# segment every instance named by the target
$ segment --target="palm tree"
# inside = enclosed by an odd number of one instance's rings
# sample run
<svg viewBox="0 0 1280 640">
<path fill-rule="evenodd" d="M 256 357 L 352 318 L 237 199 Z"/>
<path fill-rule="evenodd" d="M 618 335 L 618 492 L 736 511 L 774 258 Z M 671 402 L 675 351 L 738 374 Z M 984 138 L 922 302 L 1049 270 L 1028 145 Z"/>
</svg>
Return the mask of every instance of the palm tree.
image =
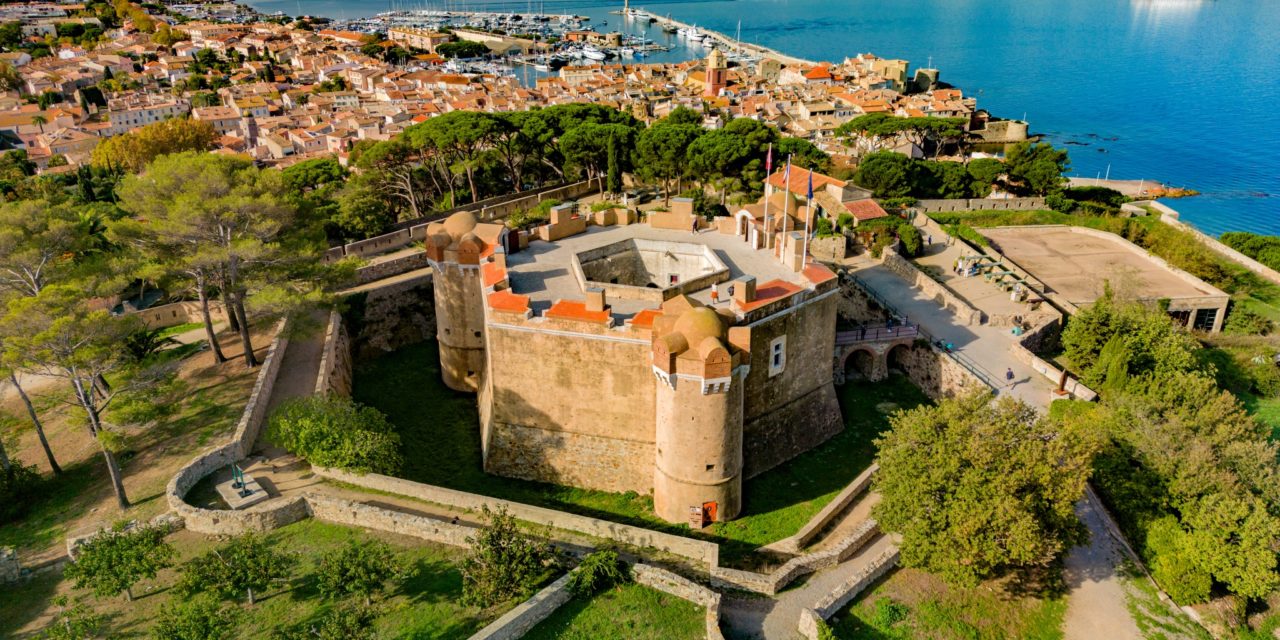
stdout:
<svg viewBox="0 0 1280 640">
<path fill-rule="evenodd" d="M 38 126 L 41 132 L 43 132 L 43 126 L 48 122 L 46 117 L 42 114 L 37 114 L 31 118 L 31 123 Z"/>
</svg>

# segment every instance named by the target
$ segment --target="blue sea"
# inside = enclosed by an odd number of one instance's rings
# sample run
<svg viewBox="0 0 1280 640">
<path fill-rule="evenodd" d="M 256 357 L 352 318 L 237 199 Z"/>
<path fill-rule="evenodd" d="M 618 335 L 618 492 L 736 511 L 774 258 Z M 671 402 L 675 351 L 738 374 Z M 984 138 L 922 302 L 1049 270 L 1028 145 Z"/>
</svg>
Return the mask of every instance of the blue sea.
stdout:
<svg viewBox="0 0 1280 640">
<path fill-rule="evenodd" d="M 914 69 L 932 63 L 946 81 L 977 97 L 980 106 L 999 116 L 1029 119 L 1032 129 L 1071 152 L 1073 175 L 1156 181 L 1197 190 L 1204 195 L 1169 202 L 1186 221 L 1211 234 L 1237 229 L 1280 235 L 1280 36 L 1280 3 L 1275 0 L 733 0 L 650 2 L 640 0 L 631 5 L 728 34 L 796 56 L 818 60 L 837 60 L 863 52 L 911 60 Z M 466 2 L 400 2 L 348 0 L 248 0 L 260 10 L 354 18 L 388 10 L 422 8 L 524 13 L 533 10 L 591 16 L 595 29 L 640 32 L 644 26 L 609 13 L 622 5 L 589 0 Z M 650 60 L 683 59 L 705 53 L 681 47 Z M 661 30 L 650 29 L 649 38 L 663 43 Z"/>
</svg>

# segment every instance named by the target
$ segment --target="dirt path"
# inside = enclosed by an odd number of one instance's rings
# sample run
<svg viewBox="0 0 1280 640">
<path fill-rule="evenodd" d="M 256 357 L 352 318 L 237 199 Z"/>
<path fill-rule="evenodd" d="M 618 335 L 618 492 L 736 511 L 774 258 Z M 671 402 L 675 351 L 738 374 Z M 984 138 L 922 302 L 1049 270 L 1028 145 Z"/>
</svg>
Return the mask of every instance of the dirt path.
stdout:
<svg viewBox="0 0 1280 640">
<path fill-rule="evenodd" d="M 1100 638 L 1111 640 L 1139 640 L 1142 636 L 1127 606 L 1130 595 L 1118 568 L 1126 556 L 1122 547 L 1108 532 L 1103 520 L 1106 516 L 1088 496 L 1075 506 L 1077 514 L 1090 530 L 1089 544 L 1071 549 L 1065 560 L 1065 576 L 1069 589 L 1068 605 L 1064 620 L 1064 640 L 1094 640 Z"/>
</svg>

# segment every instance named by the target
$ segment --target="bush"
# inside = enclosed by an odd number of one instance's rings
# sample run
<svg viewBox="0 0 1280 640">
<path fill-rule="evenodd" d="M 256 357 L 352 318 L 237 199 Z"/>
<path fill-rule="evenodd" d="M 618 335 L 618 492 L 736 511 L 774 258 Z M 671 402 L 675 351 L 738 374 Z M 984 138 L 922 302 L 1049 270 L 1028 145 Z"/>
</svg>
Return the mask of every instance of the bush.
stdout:
<svg viewBox="0 0 1280 640">
<path fill-rule="evenodd" d="M 1212 586 L 1212 575 L 1196 565 L 1188 546 L 1188 536 L 1173 516 L 1165 516 L 1154 521 L 1147 529 L 1144 549 L 1153 577 L 1179 606 L 1207 602 Z"/>
<path fill-rule="evenodd" d="M 841 212 L 837 218 L 836 225 L 839 229 L 846 230 L 855 228 L 856 222 L 854 216 L 848 212 Z"/>
<path fill-rule="evenodd" d="M 127 600 L 132 600 L 131 587 L 142 579 L 154 579 L 160 570 L 171 565 L 174 550 L 164 539 L 167 531 L 158 527 L 145 526 L 126 531 L 122 523 L 101 532 L 79 548 L 74 562 L 64 568 L 64 575 L 75 581 L 76 588 L 89 588 L 98 598 L 124 593 Z"/>
<path fill-rule="evenodd" d="M 373 625 L 377 617 L 375 611 L 367 607 L 349 605 L 345 605 L 330 610 L 312 622 L 303 622 L 290 627 L 276 628 L 270 635 L 271 640 L 367 640 L 373 637 Z"/>
<path fill-rule="evenodd" d="M 268 437 L 277 444 L 317 465 L 338 468 L 359 473 L 395 473 L 403 462 L 399 452 L 400 437 L 381 412 L 371 407 L 362 406 L 347 399 L 334 396 L 321 396 L 290 400 L 278 408 L 269 420 Z"/>
<path fill-rule="evenodd" d="M 26 514 L 31 505 L 36 503 L 44 481 L 35 466 L 22 465 L 16 461 L 11 461 L 11 467 L 8 473 L 0 471 L 0 525 L 16 521 Z"/>
<path fill-rule="evenodd" d="M 539 226 L 548 222 L 550 218 L 550 209 L 562 203 L 554 198 L 541 201 L 536 207 L 513 213 L 507 217 L 506 223 L 509 228 L 523 230 Z"/>
<path fill-rule="evenodd" d="M 968 225 L 961 223 L 953 224 L 942 225 L 943 229 L 951 236 L 960 238 L 976 246 L 985 247 L 990 245 L 989 240 L 984 236 Z"/>
<path fill-rule="evenodd" d="M 371 595 L 384 590 L 389 582 L 401 578 L 393 552 L 386 543 L 376 541 L 362 544 L 355 541 L 350 541 L 341 549 L 323 554 L 317 569 L 317 580 L 319 591 L 326 596 L 333 598 L 349 595 L 357 595 L 362 597 L 366 606 L 370 604 Z"/>
<path fill-rule="evenodd" d="M 236 611 L 222 607 L 204 597 L 187 602 L 179 602 L 163 608 L 151 635 L 154 640 L 221 640 L 231 636 L 235 623 Z"/>
<path fill-rule="evenodd" d="M 905 257 L 911 258 L 920 255 L 923 245 L 923 241 L 919 230 L 914 226 L 909 223 L 902 223 L 897 230 L 898 236 L 901 242 L 902 251 Z"/>
<path fill-rule="evenodd" d="M 1093 202 L 1107 208 L 1115 209 L 1131 200 L 1118 191 L 1109 188 L 1097 186 L 1080 186 L 1078 187 L 1070 187 L 1062 191 L 1062 195 L 1077 202 Z"/>
<path fill-rule="evenodd" d="M 1076 202 L 1059 192 L 1054 192 L 1049 194 L 1045 197 L 1046 205 L 1051 209 L 1063 213 L 1069 213 L 1076 209 Z"/>
<path fill-rule="evenodd" d="M 817 220 L 815 226 L 815 235 L 819 238 L 824 238 L 833 237 L 839 235 L 834 229 L 830 219 L 824 217 Z"/>
<path fill-rule="evenodd" d="M 874 611 L 869 622 L 878 629 L 887 629 L 907 619 L 910 610 L 906 605 L 897 602 L 888 597 L 879 597 L 874 604 Z"/>
<path fill-rule="evenodd" d="M 869 250 L 872 256 L 876 258 L 881 257 L 885 248 L 889 246 L 894 242 L 894 237 L 887 235 L 877 235 L 874 240 Z"/>
<path fill-rule="evenodd" d="M 585 557 L 571 576 L 569 583 L 569 589 L 577 595 L 587 597 L 616 585 L 630 580 L 630 569 L 626 563 L 621 561 L 615 551 L 607 550 L 593 552 Z"/>
<path fill-rule="evenodd" d="M 463 577 L 462 603 L 469 605 L 487 607 L 511 598 L 527 596 L 554 567 L 554 555 L 549 544 L 535 539 L 520 530 L 514 518 L 507 513 L 505 506 L 494 512 L 485 504 L 482 513 L 489 523 L 474 536 L 467 539 L 473 553 L 464 560 L 461 570 Z"/>
<path fill-rule="evenodd" d="M 208 591 L 225 600 L 237 599 L 242 595 L 246 595 L 250 607 L 255 603 L 255 592 L 260 593 L 276 582 L 286 577 L 293 563 L 292 557 L 272 549 L 263 538 L 254 534 L 245 534 L 232 540 L 215 550 L 193 559 L 183 567 L 183 574 L 176 588 L 179 594 L 189 595 Z"/>
<path fill-rule="evenodd" d="M 1249 308 L 1238 305 L 1233 302 L 1229 310 L 1223 328 L 1224 333 L 1242 335 L 1267 335 L 1274 330 L 1274 323 L 1270 320 Z"/>
<path fill-rule="evenodd" d="M 889 210 L 902 210 L 916 205 L 919 201 L 914 197 L 907 196 L 903 197 L 895 197 L 885 198 L 878 201 L 882 208 Z"/>
</svg>

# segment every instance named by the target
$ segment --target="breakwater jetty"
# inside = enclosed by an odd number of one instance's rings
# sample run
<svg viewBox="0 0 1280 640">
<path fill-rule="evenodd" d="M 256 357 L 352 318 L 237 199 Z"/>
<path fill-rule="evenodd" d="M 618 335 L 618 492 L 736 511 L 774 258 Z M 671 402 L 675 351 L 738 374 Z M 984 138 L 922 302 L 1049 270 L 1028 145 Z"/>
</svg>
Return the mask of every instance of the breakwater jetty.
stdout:
<svg viewBox="0 0 1280 640">
<path fill-rule="evenodd" d="M 673 19 L 668 16 L 662 16 L 655 14 L 638 13 L 636 17 L 655 18 L 655 24 L 665 27 L 672 27 L 678 29 L 691 29 L 696 27 L 705 37 L 711 38 L 720 44 L 732 50 L 737 50 L 752 56 L 773 58 L 787 64 L 797 65 L 814 66 L 817 62 L 784 54 L 775 50 L 753 43 L 736 40 L 716 31 L 703 28 Z"/>
</svg>

